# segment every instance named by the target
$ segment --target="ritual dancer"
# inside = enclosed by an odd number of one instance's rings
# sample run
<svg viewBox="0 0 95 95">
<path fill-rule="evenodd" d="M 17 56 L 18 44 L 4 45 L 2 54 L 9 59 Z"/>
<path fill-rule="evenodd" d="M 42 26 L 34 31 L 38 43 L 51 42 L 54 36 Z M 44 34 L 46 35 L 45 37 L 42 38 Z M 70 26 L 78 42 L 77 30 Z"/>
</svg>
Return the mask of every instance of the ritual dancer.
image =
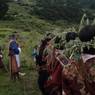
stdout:
<svg viewBox="0 0 95 95">
<path fill-rule="evenodd" d="M 86 93 L 90 93 L 90 95 L 95 95 L 95 90 L 94 92 L 95 88 L 95 44 L 94 46 L 95 39 L 94 41 L 95 33 L 95 26 L 87 25 L 89 26 L 86 26 L 82 29 L 81 30 L 79 34 L 79 37 L 82 42 L 83 44 L 84 42 L 83 46 L 83 50 L 81 55 L 81 59 L 80 63 L 81 67 L 80 67 L 82 72 L 82 76 L 83 76 L 86 89 Z"/>
</svg>

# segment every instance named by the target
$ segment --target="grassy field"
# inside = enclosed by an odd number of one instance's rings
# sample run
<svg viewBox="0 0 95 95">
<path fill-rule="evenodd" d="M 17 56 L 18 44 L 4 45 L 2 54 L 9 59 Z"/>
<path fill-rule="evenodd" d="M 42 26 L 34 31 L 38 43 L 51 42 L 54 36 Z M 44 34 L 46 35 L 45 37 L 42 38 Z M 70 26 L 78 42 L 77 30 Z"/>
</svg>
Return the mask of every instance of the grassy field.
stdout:
<svg viewBox="0 0 95 95">
<path fill-rule="evenodd" d="M 0 70 L 0 95 L 41 95 L 41 94 L 38 87 L 37 82 L 37 77 L 38 77 L 36 69 L 35 64 L 33 61 L 31 56 L 33 47 L 40 42 L 40 39 L 42 39 L 42 35 L 47 32 L 47 31 L 52 32 L 56 30 L 55 27 L 60 28 L 59 26 L 54 24 L 54 23 L 41 19 L 36 16 L 32 15 L 29 12 L 30 9 L 26 9 L 30 7 L 28 6 L 20 6 L 19 4 L 15 3 L 9 3 L 9 9 L 7 13 L 4 18 L 0 20 L 0 46 L 2 47 L 3 53 L 3 61 L 5 66 L 7 70 L 7 72 Z M 27 74 L 23 77 L 21 77 L 21 80 L 15 82 L 10 80 L 9 76 L 8 63 L 9 65 L 8 58 L 8 51 L 9 39 L 9 35 L 10 35 L 15 32 L 17 32 L 17 34 L 16 34 L 18 39 L 17 39 L 22 49 L 21 58 L 21 71 Z M 60 30 L 59 28 L 58 30 Z"/>
<path fill-rule="evenodd" d="M 52 32 L 56 33 L 60 32 L 69 31 L 71 30 L 65 30 L 65 28 L 69 28 L 71 25 L 72 27 L 75 26 L 65 21 L 54 21 L 56 22 L 49 21 L 42 19 L 41 20 L 38 16 L 32 15 L 31 11 L 32 13 L 29 3 L 26 7 L 26 5 L 20 5 L 16 3 L 12 2 L 13 3 L 9 3 L 9 9 L 7 13 L 4 18 L 0 20 L 0 46 L 2 47 L 3 53 L 3 61 L 5 66 L 7 70 L 6 72 L 1 70 L 0 71 L 0 95 L 41 95 L 41 94 L 38 87 L 37 82 L 37 77 L 38 77 L 36 69 L 35 64 L 32 59 L 32 55 L 31 57 L 33 47 L 40 42 L 40 38 L 41 40 L 43 36 L 41 36 L 47 32 Z M 23 77 L 21 77 L 21 80 L 15 82 L 10 80 L 9 76 L 8 63 L 9 65 L 8 58 L 8 51 L 9 39 L 9 35 L 10 35 L 15 32 L 17 32 L 17 34 L 16 34 L 18 39 L 17 40 L 20 45 L 22 49 L 21 58 L 21 71 L 27 74 Z"/>
<path fill-rule="evenodd" d="M 21 80 L 13 81 L 10 80 L 9 76 L 8 63 L 9 65 L 8 58 L 8 49 L 9 35 L 12 34 L 13 31 L 15 31 L 15 29 L 5 28 L 0 28 L 0 46 L 2 47 L 3 51 L 3 58 L 4 64 L 8 71 L 6 71 L 0 70 L 0 95 L 41 95 L 41 94 L 38 88 L 37 81 L 37 75 L 38 77 L 36 69 L 35 64 L 33 61 L 31 56 L 33 47 L 37 44 L 42 37 L 42 35 L 37 32 L 31 31 L 33 32 L 20 32 L 20 31 L 15 35 L 18 35 L 18 42 L 21 46 L 22 50 L 21 57 L 21 68 L 22 66 L 21 71 L 25 73 L 26 73 L 26 75 L 22 77 L 21 75 Z"/>
</svg>

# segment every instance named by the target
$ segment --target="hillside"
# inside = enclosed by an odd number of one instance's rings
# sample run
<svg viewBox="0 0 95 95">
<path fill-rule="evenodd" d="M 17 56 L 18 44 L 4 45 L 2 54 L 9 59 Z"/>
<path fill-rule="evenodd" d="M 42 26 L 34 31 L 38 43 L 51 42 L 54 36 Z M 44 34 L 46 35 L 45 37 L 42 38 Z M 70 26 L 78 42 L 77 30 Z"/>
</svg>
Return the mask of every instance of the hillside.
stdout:
<svg viewBox="0 0 95 95">
<path fill-rule="evenodd" d="M 3 60 L 6 71 L 1 69 L 0 70 L 0 82 L 1 80 L 0 87 L 0 95 L 6 95 L 7 92 L 7 95 L 40 95 L 40 92 L 37 85 L 37 73 L 36 69 L 35 64 L 32 59 L 32 55 L 31 57 L 33 47 L 37 44 L 38 44 L 41 39 L 44 36 L 40 33 L 42 29 L 42 34 L 45 30 L 49 29 L 48 27 L 52 26 L 48 22 L 41 20 L 34 16 L 31 16 L 28 12 L 28 10 L 24 7 L 26 6 L 22 6 L 16 3 L 12 2 L 13 3 L 9 3 L 9 9 L 7 13 L 3 19 L 1 20 L 0 21 L 0 47 L 2 48 L 3 56 Z M 8 48 L 9 42 L 9 36 L 14 33 L 18 33 L 15 35 L 18 35 L 18 40 L 17 40 L 20 45 L 22 49 L 21 58 L 21 72 L 22 72 L 26 73 L 26 75 L 22 77 L 21 75 L 21 80 L 17 81 L 10 81 L 9 69 L 8 65 L 9 66 Z M 46 28 L 45 29 L 41 26 L 45 25 Z M 40 23 L 41 21 L 41 25 Z"/>
<path fill-rule="evenodd" d="M 41 19 L 37 16 L 33 15 L 31 15 L 30 10 L 30 4 L 24 4 L 22 5 L 18 3 L 12 2 L 7 4 L 9 5 L 9 9 L 7 13 L 4 18 L 0 20 L 0 45 L 3 50 L 3 60 L 6 70 L 7 71 L 4 71 L 0 70 L 0 81 L 2 82 L 0 85 L 0 95 L 6 95 L 7 92 L 7 95 L 41 95 L 41 93 L 38 88 L 37 81 L 38 76 L 37 71 L 35 65 L 35 63 L 33 62 L 31 54 L 32 54 L 32 50 L 35 45 L 39 43 L 39 42 L 43 37 L 43 35 L 41 34 L 48 32 L 60 32 L 64 31 L 64 28 L 69 26 L 70 25 L 72 26 L 71 22 L 68 26 L 66 21 L 59 20 L 54 22 Z M 13 82 L 15 81 L 10 81 L 9 75 L 9 71 L 8 64 L 9 63 L 8 59 L 9 59 L 8 55 L 8 51 L 9 35 L 16 32 L 17 32 L 18 37 L 18 41 L 20 44 L 22 48 L 21 59 L 21 72 L 27 73 L 26 74 L 26 75 L 22 77 L 21 75 L 21 80 L 19 81 Z"/>
<path fill-rule="evenodd" d="M 54 26 L 55 25 L 53 25 L 48 22 L 44 20 L 42 20 L 35 16 L 32 16 L 29 12 L 29 4 L 28 6 L 26 5 L 21 5 L 17 3 L 13 2 L 8 4 L 9 5 L 9 9 L 6 15 L 5 16 L 1 21 L 0 19 L 0 27 L 3 28 L 10 28 L 14 29 L 12 28 L 20 30 L 29 31 L 29 32 L 32 31 L 40 31 L 41 32 L 42 31 L 43 32 L 48 30 L 51 29 L 51 25 L 53 29 Z"/>
<path fill-rule="evenodd" d="M 8 4 L 9 8 L 6 14 L 3 18 L 3 19 L 0 20 L 0 28 L 7 28 L 12 29 L 10 28 L 15 29 L 21 31 L 25 31 L 27 32 L 34 31 L 42 33 L 55 31 L 56 29 L 56 28 L 58 28 L 57 30 L 60 30 L 61 32 L 64 31 L 65 28 L 72 27 L 74 26 L 74 28 L 76 24 L 75 24 L 71 22 L 67 23 L 69 22 L 65 20 L 60 20 L 54 21 L 42 19 L 37 15 L 34 15 L 33 11 L 34 3 L 32 2 L 11 2 L 9 3 Z M 28 0 L 22 0 L 25 1 L 30 1 Z"/>
<path fill-rule="evenodd" d="M 94 13 L 93 6 L 90 6 L 88 3 L 89 1 L 91 4 L 90 0 L 87 0 L 87 2 L 86 4 L 86 0 L 80 0 L 81 2 L 79 3 L 83 6 L 81 7 L 83 8 L 77 7 L 75 2 L 71 2 L 77 0 L 73 0 L 70 2 L 67 4 L 71 5 L 70 7 L 66 6 L 66 4 L 64 4 L 66 9 L 64 13 L 63 10 L 63 4 L 61 7 L 60 5 L 63 0 L 50 0 L 54 3 L 51 4 L 50 6 L 47 2 L 43 2 L 48 6 L 46 7 L 45 5 L 43 9 L 43 6 L 36 5 L 35 1 L 38 1 L 36 0 L 12 0 L 12 2 L 7 2 L 7 3 L 9 7 L 7 13 L 3 16 L 5 17 L 0 18 L 0 47 L 2 48 L 3 56 L 3 60 L 5 68 L 5 70 L 0 70 L 0 95 L 9 95 L 41 95 L 41 93 L 38 87 L 37 82 L 38 75 L 37 73 L 37 69 L 35 63 L 33 62 L 32 55 L 32 51 L 35 45 L 39 44 L 39 43 L 44 36 L 47 32 L 51 32 L 57 35 L 58 34 L 63 35 L 65 34 L 61 32 L 69 32 L 74 31 L 72 32 L 78 31 L 81 25 L 80 26 L 80 22 L 85 22 L 81 21 L 82 15 L 84 14 L 83 12 L 77 21 L 76 21 L 75 17 L 78 18 L 78 14 L 77 16 L 75 16 L 73 9 L 75 9 L 77 14 L 76 6 L 80 11 L 80 9 L 90 10 L 89 11 L 89 19 L 93 12 L 94 15 Z M 16 34 L 17 36 L 17 40 L 21 47 L 22 51 L 20 56 L 21 58 L 21 72 L 23 72 L 27 74 L 25 76 L 21 76 L 21 80 L 13 82 L 15 81 L 10 81 L 9 74 L 9 59 L 8 54 L 9 36 L 12 34 Z M 52 1 L 56 1 L 59 2 L 58 5 Z M 38 12 L 36 11 L 43 13 L 41 14 L 43 15 L 35 13 Z M 56 19 L 49 19 L 50 16 L 53 18 L 55 17 Z M 63 15 L 66 11 L 65 18 Z M 71 3 L 73 3 L 75 7 L 72 6 Z M 71 18 L 70 12 L 71 13 L 73 13 Z M 37 0 L 40 1 L 46 1 L 44 0 Z M 44 8 L 48 9 L 47 10 L 47 13 L 46 11 Z M 48 19 L 47 19 L 43 16 L 46 16 Z M 93 0 L 92 0 L 94 4 L 95 1 Z M 68 10 L 71 8 L 72 10 Z M 92 7 L 92 9 L 89 8 Z M 34 10 L 37 9 L 37 10 L 38 11 Z M 58 18 L 61 17 L 61 19 Z M 45 0 L 48 1 L 49 1 L 49 0 Z M 70 0 L 65 0 L 68 1 Z M 84 5 L 85 3 L 85 7 Z M 52 6 L 53 4 L 53 8 Z M 57 12 L 56 10 L 57 8 Z"/>
</svg>

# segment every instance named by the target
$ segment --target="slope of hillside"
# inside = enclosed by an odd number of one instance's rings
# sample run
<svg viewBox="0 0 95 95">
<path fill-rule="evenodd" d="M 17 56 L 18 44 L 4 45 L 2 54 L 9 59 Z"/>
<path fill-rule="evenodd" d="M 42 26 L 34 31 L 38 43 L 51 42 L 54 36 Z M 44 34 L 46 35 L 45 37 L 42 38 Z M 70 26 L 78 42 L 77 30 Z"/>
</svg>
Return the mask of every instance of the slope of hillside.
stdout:
<svg viewBox="0 0 95 95">
<path fill-rule="evenodd" d="M 0 21 L 0 28 L 9 28 L 16 29 L 18 32 L 18 30 L 27 32 L 34 31 L 42 33 L 44 33 L 48 31 L 50 32 L 55 31 L 55 28 L 59 28 L 59 30 L 64 31 L 65 28 L 72 27 L 76 25 L 71 23 L 73 22 L 69 22 L 69 23 L 66 21 L 65 20 L 51 21 L 39 18 L 37 15 L 34 15 L 32 14 L 33 4 L 31 4 L 32 2 L 30 3 L 29 1 L 28 3 L 26 2 L 22 3 L 22 2 L 20 3 L 14 2 L 10 2 L 9 4 L 8 2 L 9 8 L 9 9 L 7 13 L 3 19 L 1 20 Z M 24 0 L 23 0 L 22 1 L 27 1 Z M 29 0 L 27 0 L 28 2 Z"/>
<path fill-rule="evenodd" d="M 26 31 L 32 31 L 30 30 L 34 31 L 32 30 L 39 32 L 39 31 L 42 32 L 49 30 L 50 30 L 55 26 L 53 25 L 47 21 L 40 19 L 38 17 L 31 15 L 30 11 L 29 7 L 30 9 L 30 5 L 24 5 L 26 4 L 22 5 L 14 2 L 10 2 L 12 3 L 9 3 L 9 9 L 7 13 L 3 19 L 1 20 L 0 21 L 0 27 L 3 28 L 10 28 L 14 29 L 12 28 Z"/>
</svg>

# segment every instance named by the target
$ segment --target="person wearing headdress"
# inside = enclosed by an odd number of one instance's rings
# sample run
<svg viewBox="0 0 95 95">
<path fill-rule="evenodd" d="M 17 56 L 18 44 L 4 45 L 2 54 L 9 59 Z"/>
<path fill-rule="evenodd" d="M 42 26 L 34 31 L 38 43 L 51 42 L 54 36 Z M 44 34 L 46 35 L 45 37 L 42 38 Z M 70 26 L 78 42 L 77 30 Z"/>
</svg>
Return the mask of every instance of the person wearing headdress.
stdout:
<svg viewBox="0 0 95 95">
<path fill-rule="evenodd" d="M 86 26 L 83 28 L 81 30 L 79 34 L 79 39 L 84 43 L 83 47 L 84 45 L 83 50 L 81 56 L 81 62 L 80 60 L 81 65 L 82 77 L 83 75 L 85 85 L 86 87 L 87 93 L 88 91 L 91 95 L 95 95 L 95 90 L 94 92 L 95 88 L 95 48 L 94 44 L 95 40 L 94 42 L 95 32 L 95 26 L 89 25 L 87 26 Z"/>
<path fill-rule="evenodd" d="M 15 35 L 11 35 L 9 46 L 9 61 L 10 75 L 11 79 L 15 80 L 17 77 L 19 80 L 19 73 L 18 64 L 16 58 L 17 60 L 16 55 L 20 54 L 19 53 L 18 44 L 17 44 Z"/>
</svg>

